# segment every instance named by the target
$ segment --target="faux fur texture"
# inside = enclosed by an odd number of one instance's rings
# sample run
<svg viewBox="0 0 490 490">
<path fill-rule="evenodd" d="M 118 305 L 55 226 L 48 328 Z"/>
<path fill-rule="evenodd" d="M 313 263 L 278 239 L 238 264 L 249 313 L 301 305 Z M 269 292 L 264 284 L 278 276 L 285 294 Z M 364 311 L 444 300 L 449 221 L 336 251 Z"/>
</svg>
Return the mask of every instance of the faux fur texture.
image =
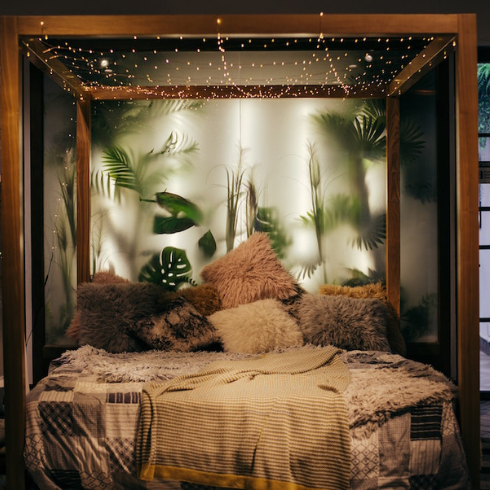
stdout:
<svg viewBox="0 0 490 490">
<path fill-rule="evenodd" d="M 443 375 L 429 366 L 392 354 L 355 351 L 343 351 L 339 356 L 348 365 L 351 381 L 344 393 L 346 401 L 350 428 L 357 437 L 367 437 L 386 421 L 422 403 L 439 403 L 452 401 L 457 394 L 457 387 Z M 144 352 L 112 354 L 87 345 L 74 350 L 67 351 L 59 358 L 51 363 L 50 376 L 61 376 L 67 371 L 72 375 L 76 372 L 92 375 L 100 382 L 113 383 L 143 382 L 168 380 L 178 376 L 198 373 L 211 362 L 222 360 L 238 360 L 254 357 L 250 354 L 237 354 L 222 352 L 200 352 L 186 353 L 158 351 L 154 350 Z M 312 346 L 305 346 L 311 348 L 319 348 Z"/>
<path fill-rule="evenodd" d="M 127 328 L 134 323 L 155 313 L 157 300 L 161 292 L 161 288 L 155 284 L 145 283 L 129 283 L 108 284 L 86 283 L 79 286 L 77 295 L 78 307 L 80 311 L 80 326 L 79 341 L 80 345 L 88 344 L 115 353 L 127 351 L 140 351 L 145 349 L 145 345 L 138 339 L 128 333 Z"/>
<path fill-rule="evenodd" d="M 350 427 L 356 437 L 367 437 L 384 423 L 398 414 L 418 405 L 453 401 L 457 394 L 457 387 L 442 374 L 428 365 L 406 359 L 398 355 L 355 351 L 343 353 L 340 357 L 348 365 L 351 376 L 351 382 L 344 393 L 346 400 Z"/>
<path fill-rule="evenodd" d="M 175 292 L 171 292 L 163 291 L 158 301 L 157 308 L 162 311 L 172 308 L 172 303 L 178 298 L 183 298 L 195 307 L 198 312 L 204 316 L 209 316 L 221 309 L 221 301 L 217 289 L 210 284 L 203 284 L 193 287 L 188 287 L 182 288 Z"/>
<path fill-rule="evenodd" d="M 279 299 L 284 300 L 297 295 L 296 282 L 283 266 L 273 249 L 269 238 L 265 233 L 255 232 L 246 242 L 242 242 L 237 248 L 204 267 L 200 274 L 204 281 L 214 286 L 219 292 L 223 308 L 233 308 L 243 304 L 247 304 L 262 299 Z"/>
<path fill-rule="evenodd" d="M 275 350 L 303 345 L 303 336 L 296 322 L 284 309 L 279 301 L 272 299 L 266 299 L 220 311 L 208 317 L 209 321 L 214 325 L 221 339 L 226 352 L 239 353 L 261 353 Z"/>
<path fill-rule="evenodd" d="M 206 349 L 213 345 L 219 343 L 215 328 L 197 309 L 183 298 L 179 298 L 172 303 L 172 307 L 160 313 L 141 320 L 129 326 L 127 330 L 147 345 L 150 349 L 167 350 L 173 350 L 181 352 L 186 352 Z"/>
<path fill-rule="evenodd" d="M 405 356 L 406 354 L 406 344 L 400 329 L 400 320 L 396 311 L 387 298 L 386 289 L 381 282 L 354 287 L 326 284 L 319 287 L 319 293 L 325 295 L 330 295 L 334 296 L 338 295 L 356 298 L 375 298 L 385 302 L 387 309 L 386 313 L 387 327 L 387 338 L 391 348 L 392 352 Z"/>
<path fill-rule="evenodd" d="M 386 306 L 382 301 L 375 299 L 357 299 L 341 296 L 330 296 L 310 294 L 304 294 L 298 306 L 299 325 L 303 333 L 305 342 L 320 346 L 333 345 L 346 350 L 370 350 L 391 352 L 386 336 Z"/>
<path fill-rule="evenodd" d="M 178 376 L 197 373 L 211 362 L 222 360 L 238 360 L 250 358 L 251 354 L 236 354 L 221 352 L 211 352 L 203 351 L 182 353 L 184 352 L 153 350 L 139 352 L 109 353 L 102 349 L 97 349 L 89 345 L 85 345 L 75 350 L 66 351 L 62 356 L 51 363 L 50 374 L 55 376 L 61 374 L 66 369 L 72 372 L 76 371 L 95 376 L 98 382 L 115 383 L 144 382 L 168 380 Z"/>
<path fill-rule="evenodd" d="M 113 273 L 109 271 L 101 271 L 96 273 L 95 273 L 92 279 L 92 282 L 98 284 L 107 284 L 126 283 L 131 282 L 127 279 Z M 78 345 L 79 341 L 80 317 L 80 311 L 77 307 L 77 309 L 74 316 L 66 332 L 66 336 L 74 340 Z"/>
</svg>

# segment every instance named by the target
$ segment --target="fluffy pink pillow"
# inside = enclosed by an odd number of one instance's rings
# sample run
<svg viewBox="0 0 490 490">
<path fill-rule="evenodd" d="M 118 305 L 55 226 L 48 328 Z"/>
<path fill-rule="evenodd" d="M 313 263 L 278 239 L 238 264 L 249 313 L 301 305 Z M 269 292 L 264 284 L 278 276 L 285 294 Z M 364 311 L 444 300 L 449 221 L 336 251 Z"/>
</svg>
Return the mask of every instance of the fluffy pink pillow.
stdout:
<svg viewBox="0 0 490 490">
<path fill-rule="evenodd" d="M 263 299 L 275 299 L 286 300 L 298 294 L 299 288 L 295 280 L 283 266 L 273 249 L 269 238 L 265 233 L 255 232 L 247 241 L 242 243 L 235 249 L 203 268 L 200 274 L 203 279 L 215 287 L 219 293 L 223 308 L 233 308 L 242 304 L 246 304 Z"/>
</svg>

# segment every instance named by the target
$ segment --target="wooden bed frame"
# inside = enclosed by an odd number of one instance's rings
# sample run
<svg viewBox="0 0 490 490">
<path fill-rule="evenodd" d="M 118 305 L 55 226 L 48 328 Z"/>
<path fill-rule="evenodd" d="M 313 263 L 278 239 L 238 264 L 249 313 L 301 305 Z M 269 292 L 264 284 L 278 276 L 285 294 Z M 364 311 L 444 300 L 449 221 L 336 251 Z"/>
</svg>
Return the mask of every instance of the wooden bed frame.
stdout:
<svg viewBox="0 0 490 490">
<path fill-rule="evenodd" d="M 472 14 L 424 15 L 307 15 L 147 16 L 50 16 L 0 17 L 0 66 L 1 72 L 0 115 L 2 195 L 3 309 L 3 338 L 6 403 L 6 460 L 8 488 L 24 489 L 25 481 L 23 456 L 25 397 L 27 388 L 25 343 L 26 309 L 24 247 L 24 227 L 22 113 L 21 36 L 99 36 L 216 35 L 218 23 L 221 34 L 276 35 L 286 34 L 317 35 L 321 32 L 333 36 L 375 36 L 434 35 L 436 39 L 386 87 L 387 109 L 387 285 L 390 302 L 400 311 L 400 215 L 399 96 L 442 57 L 446 48 L 456 50 L 456 208 L 457 232 L 455 284 L 456 294 L 457 361 L 457 381 L 460 393 L 459 405 L 461 427 L 474 489 L 479 487 L 480 454 L 479 367 L 478 161 L 477 51 L 476 16 Z M 90 101 L 115 95 L 91 91 L 79 84 L 75 78 L 60 80 L 77 98 L 77 281 L 82 282 L 90 280 Z M 28 48 L 30 60 L 59 73 L 34 47 Z M 123 89 L 116 95 L 121 98 L 129 98 Z"/>
</svg>

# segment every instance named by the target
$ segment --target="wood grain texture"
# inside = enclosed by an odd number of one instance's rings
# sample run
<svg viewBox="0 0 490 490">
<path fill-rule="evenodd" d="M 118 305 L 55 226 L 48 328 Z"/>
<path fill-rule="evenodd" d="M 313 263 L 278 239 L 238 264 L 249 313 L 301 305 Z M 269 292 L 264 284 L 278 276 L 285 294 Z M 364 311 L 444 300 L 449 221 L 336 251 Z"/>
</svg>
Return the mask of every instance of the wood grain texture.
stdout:
<svg viewBox="0 0 490 490">
<path fill-rule="evenodd" d="M 24 415 L 25 411 L 26 378 L 25 359 L 25 315 L 23 237 L 23 215 L 22 170 L 20 128 L 21 117 L 20 108 L 20 73 L 16 18 L 0 18 L 0 54 L 1 74 L 0 97 L 1 139 L 2 184 L 2 204 L 1 215 L 3 264 L 2 262 L 3 328 L 5 402 L 6 468 L 7 488 L 21 489 L 25 486 L 23 454 L 25 423 Z"/>
<path fill-rule="evenodd" d="M 90 201 L 91 197 L 90 188 L 90 165 L 91 143 L 91 105 L 89 99 L 77 100 L 77 212 L 77 284 L 90 281 L 90 230 L 91 210 Z"/>
<path fill-rule="evenodd" d="M 454 39 L 453 35 L 437 36 L 425 49 L 424 49 L 404 68 L 397 75 L 390 83 L 386 95 L 391 96 L 395 94 L 399 96 L 404 93 L 417 82 L 426 74 L 447 57 L 448 53 L 453 49 L 452 44 Z"/>
<path fill-rule="evenodd" d="M 400 106 L 399 99 L 395 97 L 388 97 L 386 101 L 386 138 L 387 160 L 387 207 L 386 230 L 386 275 L 387 293 L 388 299 L 399 315 L 400 313 Z"/>
<path fill-rule="evenodd" d="M 457 250 L 457 285 L 458 375 L 460 398 L 461 425 L 468 463 L 472 479 L 473 489 L 477 489 L 479 484 L 480 454 L 480 410 L 479 387 L 479 238 L 478 213 L 478 108 L 476 15 L 462 13 L 459 17 L 459 30 L 456 62 L 457 70 L 456 80 L 457 142 L 457 233 L 458 237 Z"/>
<path fill-rule="evenodd" d="M 85 90 L 77 76 L 70 70 L 57 58 L 53 56 L 51 52 L 47 52 L 43 44 L 35 39 L 22 41 L 23 50 L 28 57 L 31 63 L 44 72 L 49 73 L 51 79 L 61 86 L 64 90 L 71 91 L 73 94 L 81 97 L 85 95 Z"/>
<path fill-rule="evenodd" d="M 362 35 L 386 36 L 399 35 L 435 34 L 456 33 L 458 26 L 458 18 L 456 14 L 435 15 L 425 14 L 323 14 L 301 14 L 295 15 L 283 14 L 243 15 L 151 15 L 130 16 L 126 15 L 104 16 L 26 16 L 18 17 L 20 35 L 93 35 L 116 36 L 149 35 L 210 35 L 219 32 L 227 34 L 269 34 L 273 35 L 288 34 L 317 34 L 349 36 Z"/>
</svg>

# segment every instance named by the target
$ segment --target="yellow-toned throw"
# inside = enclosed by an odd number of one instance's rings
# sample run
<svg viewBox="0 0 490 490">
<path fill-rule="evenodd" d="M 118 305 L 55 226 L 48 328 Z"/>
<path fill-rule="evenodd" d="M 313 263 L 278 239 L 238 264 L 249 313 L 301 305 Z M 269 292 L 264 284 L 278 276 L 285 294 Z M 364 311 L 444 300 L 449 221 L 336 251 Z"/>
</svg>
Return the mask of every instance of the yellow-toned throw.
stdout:
<svg viewBox="0 0 490 490">
<path fill-rule="evenodd" d="M 337 355 L 339 350 L 331 346 L 323 348 L 305 347 L 238 361 L 224 361 L 213 363 L 197 374 L 178 377 L 163 383 L 148 382 L 143 389 L 137 448 L 138 476 L 144 480 L 164 478 L 230 488 L 282 490 L 333 489 L 345 489 L 349 487 L 350 469 L 350 438 L 345 400 L 342 394 L 349 382 L 349 373 L 346 366 Z"/>
</svg>

